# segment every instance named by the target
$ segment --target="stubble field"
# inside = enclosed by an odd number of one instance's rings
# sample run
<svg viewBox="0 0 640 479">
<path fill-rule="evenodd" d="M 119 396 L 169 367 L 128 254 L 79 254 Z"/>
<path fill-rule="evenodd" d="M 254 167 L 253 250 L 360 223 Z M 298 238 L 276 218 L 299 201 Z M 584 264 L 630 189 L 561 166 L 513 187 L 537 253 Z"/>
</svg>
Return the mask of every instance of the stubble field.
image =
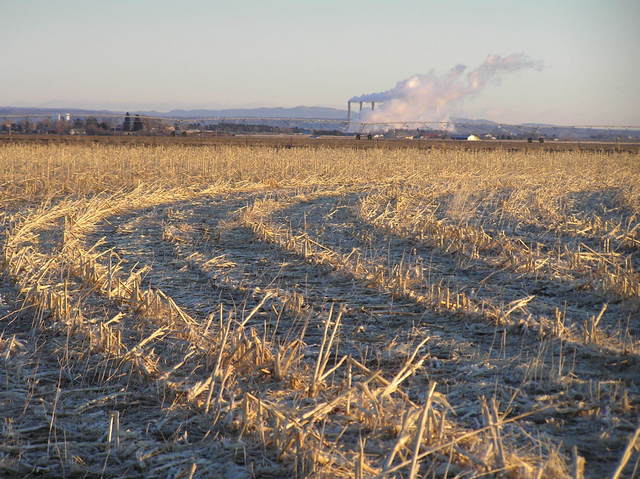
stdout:
<svg viewBox="0 0 640 479">
<path fill-rule="evenodd" d="M 640 158 L 637 153 L 589 151 L 411 149 L 291 148 L 244 146 L 17 144 L 0 145 L 0 239 L 2 243 L 0 298 L 0 474 L 9 477 L 178 477 L 270 478 L 291 477 L 414 478 L 420 477 L 617 478 L 640 476 Z"/>
</svg>

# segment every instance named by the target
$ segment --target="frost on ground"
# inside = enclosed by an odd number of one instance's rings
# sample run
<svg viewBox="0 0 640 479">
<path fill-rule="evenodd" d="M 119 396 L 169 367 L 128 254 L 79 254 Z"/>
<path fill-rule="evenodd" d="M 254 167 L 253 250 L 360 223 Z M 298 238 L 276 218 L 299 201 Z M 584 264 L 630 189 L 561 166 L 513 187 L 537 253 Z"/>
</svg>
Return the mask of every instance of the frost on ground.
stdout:
<svg viewBox="0 0 640 479">
<path fill-rule="evenodd" d="M 474 152 L 391 150 L 148 147 L 10 146 L 0 148 L 2 255 L 0 363 L 2 417 L 0 469 L 5 476 L 198 477 L 550 477 L 631 477 L 638 472 L 637 418 L 640 414 L 640 225 L 640 173 L 636 155 L 589 152 Z"/>
</svg>

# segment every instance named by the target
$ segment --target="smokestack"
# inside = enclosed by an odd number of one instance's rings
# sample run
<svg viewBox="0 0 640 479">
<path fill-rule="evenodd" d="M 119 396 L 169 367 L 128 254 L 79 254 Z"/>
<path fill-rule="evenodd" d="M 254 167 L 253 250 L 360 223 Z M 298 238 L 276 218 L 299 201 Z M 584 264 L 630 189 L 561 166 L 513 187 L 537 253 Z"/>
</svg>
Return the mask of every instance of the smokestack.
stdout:
<svg viewBox="0 0 640 479">
<path fill-rule="evenodd" d="M 469 72 L 464 65 L 457 65 L 445 74 L 430 73 L 414 76 L 398 82 L 394 88 L 385 91 L 352 97 L 350 101 L 360 103 L 360 111 L 364 102 L 371 103 L 371 111 L 365 113 L 365 117 L 360 117 L 361 121 L 387 123 L 400 123 L 409 121 L 438 122 L 448 121 L 450 115 L 456 112 L 458 107 L 468 98 L 479 93 L 488 85 L 506 74 L 529 68 L 540 70 L 540 63 L 532 60 L 524 54 L 513 54 L 505 57 L 494 55 L 488 56 L 482 65 Z M 383 102 L 376 110 L 375 102 Z"/>
<path fill-rule="evenodd" d="M 348 101 L 348 109 L 347 114 L 348 112 L 347 118 L 349 124 L 351 120 L 351 101 Z"/>
</svg>

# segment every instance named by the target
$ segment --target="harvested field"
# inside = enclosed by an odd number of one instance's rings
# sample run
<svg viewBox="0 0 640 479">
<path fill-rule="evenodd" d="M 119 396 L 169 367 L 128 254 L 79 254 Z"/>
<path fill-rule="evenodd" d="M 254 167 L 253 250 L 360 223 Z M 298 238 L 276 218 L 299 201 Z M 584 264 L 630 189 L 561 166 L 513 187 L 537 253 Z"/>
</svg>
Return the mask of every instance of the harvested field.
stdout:
<svg viewBox="0 0 640 479">
<path fill-rule="evenodd" d="M 616 478 L 640 477 L 640 168 L 638 152 L 598 151 L 416 149 L 215 145 L 153 145 L 8 143 L 0 145 L 0 233 L 3 277 L 0 284 L 1 476 L 62 477 L 387 478 Z"/>
</svg>

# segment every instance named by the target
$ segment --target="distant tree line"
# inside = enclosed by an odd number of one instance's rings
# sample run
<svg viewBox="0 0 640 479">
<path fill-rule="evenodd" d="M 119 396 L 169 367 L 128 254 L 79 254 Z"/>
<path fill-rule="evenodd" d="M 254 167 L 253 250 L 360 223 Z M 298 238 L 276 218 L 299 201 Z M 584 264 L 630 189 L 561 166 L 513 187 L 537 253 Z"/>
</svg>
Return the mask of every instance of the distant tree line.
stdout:
<svg viewBox="0 0 640 479">
<path fill-rule="evenodd" d="M 77 118 L 69 120 L 61 119 L 52 119 L 46 118 L 35 121 L 27 118 L 17 121 L 6 121 L 0 124 L 0 132 L 5 133 L 32 134 L 78 134 L 101 135 L 111 134 L 114 129 L 114 125 L 112 121 L 108 119 L 98 119 L 94 117 L 87 117 L 85 118 Z"/>
<path fill-rule="evenodd" d="M 209 131 L 215 131 L 223 133 L 274 133 L 297 134 L 308 133 L 308 131 L 304 129 L 296 127 L 282 127 L 266 125 L 233 123 L 221 122 L 221 123 L 206 125 L 204 126 L 199 123 L 192 123 L 188 125 L 188 129 L 203 129 Z"/>
<path fill-rule="evenodd" d="M 123 120 L 119 120 L 115 118 L 98 118 L 91 116 L 82 118 L 80 117 L 68 119 L 60 116 L 58 119 L 48 118 L 33 120 L 26 118 L 16 121 L 0 121 L 0 133 L 31 134 L 111 135 L 120 133 L 157 134 L 167 134 L 160 120 L 144 118 L 139 115 L 132 116 L 127 112 Z"/>
</svg>

